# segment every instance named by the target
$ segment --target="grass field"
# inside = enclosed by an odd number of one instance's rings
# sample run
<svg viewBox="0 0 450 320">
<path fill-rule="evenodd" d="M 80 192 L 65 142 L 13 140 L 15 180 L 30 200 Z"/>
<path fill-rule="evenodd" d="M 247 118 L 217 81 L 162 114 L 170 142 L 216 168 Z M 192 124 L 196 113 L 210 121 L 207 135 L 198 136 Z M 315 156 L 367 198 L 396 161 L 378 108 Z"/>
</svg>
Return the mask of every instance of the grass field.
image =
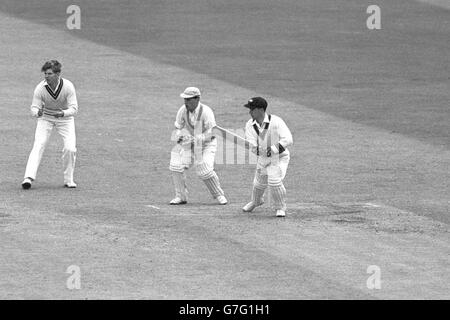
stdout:
<svg viewBox="0 0 450 320">
<path fill-rule="evenodd" d="M 450 62 L 450 12 L 446 1 L 376 1 L 381 9 L 382 30 L 367 30 L 367 2 L 354 0 L 208 1 L 204 0 L 128 1 L 77 1 L 81 9 L 81 30 L 66 30 L 68 1 L 3 0 L 0 4 L 1 77 L 0 98 L 0 299 L 440 299 L 449 299 L 450 205 Z M 288 216 L 278 220 L 267 206 L 245 215 L 240 208 L 249 200 L 254 166 L 249 164 L 217 164 L 216 169 L 230 203 L 226 206 L 217 206 L 193 172 L 189 172 L 190 203 L 182 208 L 167 205 L 174 193 L 168 169 L 174 117 L 182 102 L 179 93 L 192 84 L 202 89 L 204 102 L 213 108 L 218 124 L 231 129 L 243 128 L 250 115 L 241 105 L 254 95 L 267 97 L 270 112 L 285 119 L 295 138 L 285 184 L 288 192 Z M 62 189 L 61 142 L 56 134 L 47 148 L 34 186 L 26 192 L 20 186 L 34 136 L 35 122 L 28 114 L 33 88 L 43 78 L 39 70 L 44 61 L 55 58 L 63 63 L 63 75 L 76 85 L 80 110 L 76 120 L 78 156 L 75 177 L 79 187 L 74 190 Z M 66 269 L 73 264 L 81 268 L 81 290 L 68 290 Z M 374 265 L 381 269 L 381 289 L 367 289 L 368 267 Z"/>
</svg>

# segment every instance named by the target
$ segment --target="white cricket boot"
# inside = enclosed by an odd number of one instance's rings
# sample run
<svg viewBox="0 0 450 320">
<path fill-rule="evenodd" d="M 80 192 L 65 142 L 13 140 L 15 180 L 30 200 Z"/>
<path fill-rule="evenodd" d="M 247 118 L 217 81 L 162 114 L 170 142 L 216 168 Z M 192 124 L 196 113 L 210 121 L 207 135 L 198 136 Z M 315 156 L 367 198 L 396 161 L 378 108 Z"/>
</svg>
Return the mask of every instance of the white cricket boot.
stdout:
<svg viewBox="0 0 450 320">
<path fill-rule="evenodd" d="M 74 182 L 67 182 L 69 183 L 65 183 L 64 187 L 69 188 L 76 188 L 77 186 L 78 185 Z"/>
<path fill-rule="evenodd" d="M 276 212 L 276 217 L 285 217 L 286 214 L 284 210 L 280 209 L 277 209 Z"/>
<path fill-rule="evenodd" d="M 264 204 L 264 201 L 259 202 L 261 203 L 256 204 L 252 201 L 248 203 L 241 209 L 245 212 L 252 212 L 255 208 Z"/>
<path fill-rule="evenodd" d="M 31 188 L 31 186 L 33 179 L 32 179 L 28 177 L 27 177 L 23 180 L 22 185 L 21 183 L 23 189 L 27 189 Z"/>
<path fill-rule="evenodd" d="M 228 202 L 225 196 L 221 195 L 216 198 L 216 200 L 217 200 L 219 204 L 224 205 L 226 205 Z"/>
<path fill-rule="evenodd" d="M 176 197 L 170 201 L 170 205 L 180 205 L 187 204 L 187 201 L 186 200 L 182 200 L 180 197 Z"/>
</svg>

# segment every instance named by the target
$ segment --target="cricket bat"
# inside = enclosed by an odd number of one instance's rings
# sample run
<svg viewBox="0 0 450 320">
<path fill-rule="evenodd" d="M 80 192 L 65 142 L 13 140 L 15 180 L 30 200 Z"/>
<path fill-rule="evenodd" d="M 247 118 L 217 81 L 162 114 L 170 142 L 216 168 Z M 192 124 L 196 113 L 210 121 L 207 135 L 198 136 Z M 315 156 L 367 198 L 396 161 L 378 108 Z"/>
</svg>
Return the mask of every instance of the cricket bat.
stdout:
<svg viewBox="0 0 450 320">
<path fill-rule="evenodd" d="M 252 147 L 256 147 L 256 146 L 246 139 L 235 133 L 231 131 L 217 125 L 213 128 L 219 131 L 225 139 L 232 141 L 237 144 L 239 145 L 243 145 L 247 149 L 251 149 Z"/>
</svg>

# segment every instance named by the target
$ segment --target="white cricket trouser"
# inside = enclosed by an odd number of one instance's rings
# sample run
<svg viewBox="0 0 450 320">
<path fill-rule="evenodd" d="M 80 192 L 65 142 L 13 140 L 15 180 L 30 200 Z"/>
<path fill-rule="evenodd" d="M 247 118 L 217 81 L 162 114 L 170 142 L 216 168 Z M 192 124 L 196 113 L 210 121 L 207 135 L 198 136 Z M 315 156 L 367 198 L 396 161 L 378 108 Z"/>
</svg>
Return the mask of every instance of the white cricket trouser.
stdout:
<svg viewBox="0 0 450 320">
<path fill-rule="evenodd" d="M 263 156 L 258 157 L 257 167 L 255 168 L 259 171 L 261 176 L 267 176 L 269 185 L 276 185 L 283 181 L 285 177 L 290 159 L 290 153 L 286 152 L 282 155 L 276 154 L 271 157 L 261 157 Z"/>
<path fill-rule="evenodd" d="M 63 154 L 64 180 L 65 184 L 74 182 L 73 178 L 76 156 L 76 139 L 74 118 L 62 119 L 51 119 L 47 117 L 42 117 L 37 120 L 37 123 L 33 148 L 29 156 L 24 177 L 29 177 L 33 179 L 36 179 L 37 172 L 44 152 L 54 127 L 58 133 L 58 134 L 62 136 L 64 144 Z"/>
</svg>

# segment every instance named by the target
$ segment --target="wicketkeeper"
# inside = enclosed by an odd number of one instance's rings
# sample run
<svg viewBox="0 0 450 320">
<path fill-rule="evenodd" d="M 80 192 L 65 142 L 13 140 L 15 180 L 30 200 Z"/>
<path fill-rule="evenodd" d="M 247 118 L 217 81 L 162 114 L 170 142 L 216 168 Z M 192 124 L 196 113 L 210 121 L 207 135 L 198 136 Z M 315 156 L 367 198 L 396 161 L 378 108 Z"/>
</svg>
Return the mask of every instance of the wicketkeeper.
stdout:
<svg viewBox="0 0 450 320">
<path fill-rule="evenodd" d="M 290 158 L 290 154 L 288 148 L 293 142 L 292 134 L 283 120 L 279 117 L 275 115 L 266 113 L 267 105 L 267 101 L 261 97 L 254 97 L 247 102 L 244 106 L 250 109 L 249 112 L 252 118 L 246 123 L 245 133 L 246 139 L 255 146 L 251 149 L 257 156 L 257 165 L 253 182 L 251 201 L 243 207 L 243 212 L 250 212 L 264 203 L 263 196 L 267 187 L 269 187 L 269 192 L 270 200 L 275 208 L 277 217 L 284 217 L 286 210 L 286 190 L 283 183 L 286 173 Z"/>
<path fill-rule="evenodd" d="M 177 205 L 186 204 L 188 199 L 188 191 L 186 185 L 186 179 L 185 170 L 190 168 L 193 165 L 195 169 L 197 176 L 203 181 L 213 197 L 222 205 L 227 204 L 227 200 L 220 185 L 219 179 L 214 169 L 215 154 L 217 147 L 217 142 L 215 138 L 212 134 L 212 128 L 216 126 L 214 114 L 211 108 L 204 104 L 200 103 L 201 94 L 199 89 L 195 87 L 188 87 L 180 95 L 184 100 L 184 105 L 178 110 L 175 123 L 177 145 L 172 149 L 169 169 L 171 172 L 175 189 L 175 198 L 170 201 L 170 205 Z"/>
</svg>

